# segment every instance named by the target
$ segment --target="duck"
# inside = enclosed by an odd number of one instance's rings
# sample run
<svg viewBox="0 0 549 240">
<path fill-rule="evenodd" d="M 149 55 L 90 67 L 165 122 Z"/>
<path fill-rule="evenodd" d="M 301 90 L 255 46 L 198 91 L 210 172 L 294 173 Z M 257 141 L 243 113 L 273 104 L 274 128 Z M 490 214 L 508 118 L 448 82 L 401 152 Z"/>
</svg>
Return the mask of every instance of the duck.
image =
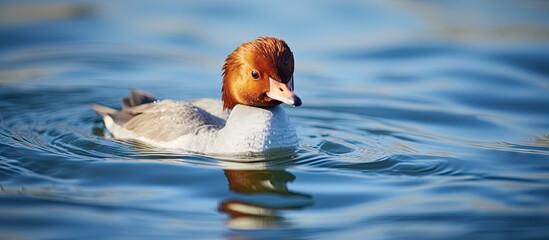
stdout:
<svg viewBox="0 0 549 240">
<path fill-rule="evenodd" d="M 106 128 L 114 138 L 139 141 L 155 147 L 206 155 L 223 156 L 267 154 L 281 152 L 295 152 L 298 146 L 298 140 L 295 128 L 280 104 L 285 104 L 296 107 L 301 105 L 303 101 L 294 93 L 294 58 L 291 50 L 284 40 L 273 37 L 261 37 L 240 45 L 228 55 L 222 68 L 222 77 L 221 100 L 208 99 L 180 100 L 158 100 L 151 94 L 142 90 L 132 89 L 130 96 L 122 98 L 122 106 L 120 110 L 94 103 L 93 108 L 102 118 Z"/>
</svg>

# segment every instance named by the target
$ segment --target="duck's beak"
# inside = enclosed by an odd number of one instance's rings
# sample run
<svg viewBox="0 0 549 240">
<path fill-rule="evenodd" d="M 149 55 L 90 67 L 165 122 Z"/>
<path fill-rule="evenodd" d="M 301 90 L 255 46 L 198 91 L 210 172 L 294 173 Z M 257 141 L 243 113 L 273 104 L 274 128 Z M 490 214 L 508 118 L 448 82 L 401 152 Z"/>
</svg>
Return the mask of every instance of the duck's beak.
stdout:
<svg viewBox="0 0 549 240">
<path fill-rule="evenodd" d="M 296 95 L 295 95 L 293 91 L 294 85 L 293 76 L 287 83 L 283 83 L 275 80 L 269 77 L 270 87 L 269 91 L 266 93 L 268 97 L 279 101 L 287 104 L 291 106 L 300 106 L 302 103 L 301 99 Z"/>
</svg>

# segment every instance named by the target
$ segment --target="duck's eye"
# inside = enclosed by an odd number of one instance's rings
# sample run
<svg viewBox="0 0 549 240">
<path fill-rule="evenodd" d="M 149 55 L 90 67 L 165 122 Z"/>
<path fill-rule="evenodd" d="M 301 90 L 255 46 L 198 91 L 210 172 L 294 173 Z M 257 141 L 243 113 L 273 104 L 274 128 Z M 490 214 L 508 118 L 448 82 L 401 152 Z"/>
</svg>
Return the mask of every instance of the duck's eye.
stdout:
<svg viewBox="0 0 549 240">
<path fill-rule="evenodd" d="M 256 70 L 252 70 L 251 73 L 251 77 L 255 80 L 259 79 L 260 75 Z"/>
</svg>

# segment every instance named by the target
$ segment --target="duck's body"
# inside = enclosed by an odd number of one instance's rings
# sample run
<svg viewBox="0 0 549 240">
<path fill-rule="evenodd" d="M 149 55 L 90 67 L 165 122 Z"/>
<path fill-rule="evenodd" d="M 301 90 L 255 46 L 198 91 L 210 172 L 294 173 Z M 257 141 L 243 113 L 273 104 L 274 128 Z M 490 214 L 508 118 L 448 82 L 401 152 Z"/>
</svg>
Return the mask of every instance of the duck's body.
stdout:
<svg viewBox="0 0 549 240">
<path fill-rule="evenodd" d="M 244 155 L 256 153 L 266 153 L 274 151 L 292 151 L 296 149 L 298 142 L 294 127 L 283 110 L 280 106 L 261 108 L 242 105 L 236 105 L 229 115 L 226 111 L 222 111 L 222 102 L 211 99 L 188 102 L 184 101 L 166 100 L 156 101 L 135 106 L 125 107 L 123 111 L 119 111 L 101 106 L 95 106 L 96 111 L 103 115 L 105 126 L 115 138 L 139 140 L 155 147 L 174 149 L 210 155 Z"/>
<path fill-rule="evenodd" d="M 121 111 L 95 104 L 94 109 L 103 117 L 106 127 L 115 138 L 138 140 L 157 147 L 176 149 L 191 152 L 212 155 L 235 155 L 255 153 L 264 153 L 280 150 L 296 150 L 298 143 L 294 127 L 282 108 L 278 105 L 283 102 L 293 105 L 299 106 L 302 102 L 293 92 L 293 56 L 284 41 L 273 38 L 262 38 L 243 44 L 228 57 L 224 66 L 223 102 L 210 99 L 204 99 L 191 101 L 157 100 L 151 95 L 142 91 L 132 91 L 132 96 L 123 99 Z"/>
</svg>

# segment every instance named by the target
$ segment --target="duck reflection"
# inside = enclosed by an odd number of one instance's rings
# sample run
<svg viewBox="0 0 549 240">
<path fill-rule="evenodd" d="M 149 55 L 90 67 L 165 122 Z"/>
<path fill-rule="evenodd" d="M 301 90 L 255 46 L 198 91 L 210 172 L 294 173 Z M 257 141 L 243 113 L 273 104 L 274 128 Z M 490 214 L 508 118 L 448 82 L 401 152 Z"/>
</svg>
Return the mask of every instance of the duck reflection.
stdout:
<svg viewBox="0 0 549 240">
<path fill-rule="evenodd" d="M 239 194 L 221 202 L 218 209 L 219 211 L 229 214 L 229 219 L 225 222 L 230 228 L 237 229 L 255 229 L 274 228 L 290 224 L 284 218 L 281 211 L 286 210 L 294 210 L 303 208 L 313 204 L 313 200 L 311 196 L 307 194 L 295 192 L 288 190 L 287 183 L 294 181 L 297 178 L 292 174 L 284 170 L 223 170 L 227 178 L 230 190 Z"/>
</svg>

